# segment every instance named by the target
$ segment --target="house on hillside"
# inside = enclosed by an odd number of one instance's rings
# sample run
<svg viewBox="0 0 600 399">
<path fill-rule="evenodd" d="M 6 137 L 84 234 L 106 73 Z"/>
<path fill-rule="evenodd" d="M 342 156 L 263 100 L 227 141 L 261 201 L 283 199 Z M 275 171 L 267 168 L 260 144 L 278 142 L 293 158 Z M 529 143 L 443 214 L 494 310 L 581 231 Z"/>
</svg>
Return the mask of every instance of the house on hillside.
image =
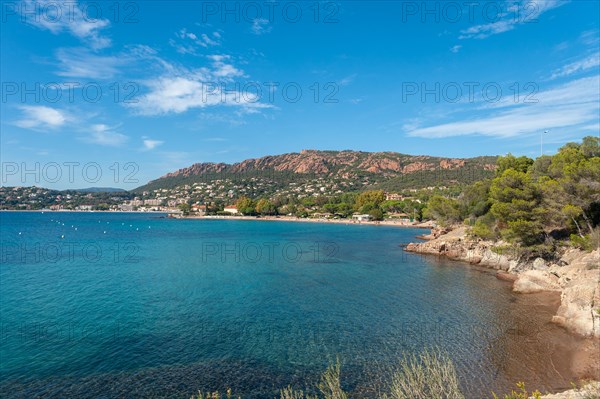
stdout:
<svg viewBox="0 0 600 399">
<path fill-rule="evenodd" d="M 352 219 L 356 221 L 370 221 L 372 217 L 368 214 L 354 214 L 353 216 L 352 214 Z"/>
<path fill-rule="evenodd" d="M 385 196 L 386 200 L 402 201 L 404 199 L 403 195 L 396 193 L 385 193 Z"/>
</svg>

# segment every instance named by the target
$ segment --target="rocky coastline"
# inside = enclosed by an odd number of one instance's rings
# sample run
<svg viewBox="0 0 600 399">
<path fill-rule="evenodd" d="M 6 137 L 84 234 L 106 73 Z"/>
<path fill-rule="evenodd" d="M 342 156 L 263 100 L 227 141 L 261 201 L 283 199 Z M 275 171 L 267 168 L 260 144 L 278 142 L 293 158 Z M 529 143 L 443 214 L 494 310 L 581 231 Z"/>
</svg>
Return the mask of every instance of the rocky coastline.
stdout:
<svg viewBox="0 0 600 399">
<path fill-rule="evenodd" d="M 418 237 L 426 242 L 406 244 L 405 251 L 434 256 L 439 256 L 489 269 L 495 270 L 496 277 L 512 283 L 512 289 L 515 293 L 528 294 L 543 292 L 553 292 L 560 293 L 560 304 L 551 322 L 564 328 L 572 334 L 586 338 L 573 355 L 571 366 L 576 375 L 581 375 L 585 379 L 600 380 L 600 269 L 600 250 L 589 252 L 573 249 L 565 250 L 557 256 L 557 261 L 552 263 L 540 258 L 527 262 L 520 261 L 513 251 L 506 250 L 508 243 L 487 241 L 469 238 L 466 226 L 451 228 L 434 228 L 429 235 Z M 600 382 L 595 382 L 582 389 L 574 389 L 543 397 L 550 399 L 575 399 L 600 398 Z"/>
<path fill-rule="evenodd" d="M 441 256 L 479 266 L 496 270 L 496 276 L 501 279 L 513 282 L 513 292 L 524 294 L 546 291 L 552 291 L 561 293 L 561 303 L 552 321 L 562 326 L 571 332 L 585 337 L 600 338 L 600 251 L 585 252 L 577 249 L 569 249 L 564 251 L 556 263 L 550 263 L 541 258 L 537 258 L 531 262 L 519 261 L 513 251 L 503 249 L 509 247 L 504 243 L 471 239 L 467 234 L 467 228 L 463 226 L 452 229 L 433 229 L 430 235 L 419 237 L 428 241 L 420 243 L 409 243 L 404 249 L 409 252 Z"/>
</svg>

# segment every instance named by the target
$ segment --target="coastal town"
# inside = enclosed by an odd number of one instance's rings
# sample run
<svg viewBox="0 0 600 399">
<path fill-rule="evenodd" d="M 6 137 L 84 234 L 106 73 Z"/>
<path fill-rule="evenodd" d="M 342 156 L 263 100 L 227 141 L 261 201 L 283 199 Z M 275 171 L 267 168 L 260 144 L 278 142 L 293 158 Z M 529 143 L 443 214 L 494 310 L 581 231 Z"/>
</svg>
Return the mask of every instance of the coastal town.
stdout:
<svg viewBox="0 0 600 399">
<path fill-rule="evenodd" d="M 272 187 L 272 183 L 253 178 L 250 183 L 237 183 L 230 180 L 217 180 L 209 182 L 201 182 L 174 188 L 163 188 L 150 191 L 130 192 L 122 190 L 107 192 L 93 192 L 72 190 L 64 191 L 51 190 L 39 187 L 0 187 L 0 210 L 87 211 L 138 212 L 163 212 L 177 217 L 186 216 L 216 216 L 255 215 L 272 216 L 276 215 L 326 219 L 352 218 L 359 220 L 381 219 L 384 213 L 386 218 L 413 220 L 421 218 L 423 205 L 427 198 L 434 194 L 447 191 L 445 186 L 405 190 L 401 192 L 391 192 L 377 191 L 382 194 L 376 205 L 381 205 L 382 213 L 381 217 L 369 213 L 370 209 L 361 209 L 354 204 L 357 193 L 347 192 L 348 187 L 333 183 L 328 183 L 322 179 L 305 184 L 289 183 L 287 187 L 269 192 L 264 187 Z M 256 200 L 254 211 L 238 209 L 238 201 L 245 198 Z"/>
</svg>

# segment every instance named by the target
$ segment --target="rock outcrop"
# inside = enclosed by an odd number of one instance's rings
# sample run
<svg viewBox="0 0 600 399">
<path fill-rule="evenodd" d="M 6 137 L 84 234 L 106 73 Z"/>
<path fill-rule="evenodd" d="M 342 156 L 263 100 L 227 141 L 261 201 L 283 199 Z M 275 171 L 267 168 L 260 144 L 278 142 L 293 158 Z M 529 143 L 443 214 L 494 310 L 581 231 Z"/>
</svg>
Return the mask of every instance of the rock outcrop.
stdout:
<svg viewBox="0 0 600 399">
<path fill-rule="evenodd" d="M 546 395 L 542 396 L 543 399 L 596 399 L 600 398 L 600 382 L 593 382 L 583 387 L 578 389 L 574 389 L 559 393 Z"/>
<path fill-rule="evenodd" d="M 518 263 L 510 259 L 510 257 L 502 253 L 502 251 L 494 250 L 495 246 L 490 242 L 471 240 L 467 239 L 465 227 L 461 227 L 442 234 L 433 230 L 431 237 L 424 236 L 424 238 L 436 237 L 433 239 L 423 243 L 411 243 L 406 246 L 406 251 L 447 257 L 451 259 L 466 262 L 473 264 L 504 271 L 511 271 L 517 267 Z"/>
<path fill-rule="evenodd" d="M 519 262 L 511 252 L 499 250 L 506 247 L 505 243 L 498 243 L 469 239 L 465 227 L 460 227 L 448 232 L 433 230 L 429 236 L 421 237 L 431 239 L 422 243 L 412 243 L 405 246 L 406 251 L 446 257 L 471 264 L 498 270 L 498 278 L 513 282 L 513 291 L 524 294 L 545 291 L 561 292 L 561 304 L 552 321 L 563 326 L 570 331 L 583 336 L 600 337 L 600 249 L 589 253 L 575 249 L 567 250 L 556 264 L 549 264 L 539 257 L 532 262 Z"/>
<path fill-rule="evenodd" d="M 561 299 L 561 304 L 553 321 L 581 335 L 591 335 L 600 337 L 600 254 L 599 250 L 589 253 L 576 250 L 570 250 L 560 259 L 568 265 L 560 268 L 557 264 L 551 267 L 559 277 L 559 284 L 562 290 Z"/>
<path fill-rule="evenodd" d="M 513 285 L 513 291 L 520 293 L 532 293 L 544 291 L 560 291 L 561 289 L 558 283 L 558 277 L 555 275 L 545 271 L 535 270 L 528 270 L 519 274 Z"/>
</svg>

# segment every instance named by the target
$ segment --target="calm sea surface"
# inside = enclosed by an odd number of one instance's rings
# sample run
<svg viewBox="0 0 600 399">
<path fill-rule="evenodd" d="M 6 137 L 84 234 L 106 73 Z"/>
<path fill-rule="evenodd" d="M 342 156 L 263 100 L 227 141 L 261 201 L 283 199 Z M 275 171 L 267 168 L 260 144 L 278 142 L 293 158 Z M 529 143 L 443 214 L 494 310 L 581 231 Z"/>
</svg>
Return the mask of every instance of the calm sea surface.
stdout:
<svg viewBox="0 0 600 399">
<path fill-rule="evenodd" d="M 560 347 L 540 338 L 554 327 L 547 323 L 553 310 L 546 297 L 513 295 L 509 285 L 496 279 L 493 274 L 448 261 L 404 253 L 400 245 L 414 240 L 423 230 L 376 226 L 217 220 L 171 220 L 156 214 L 0 212 L 1 261 L 0 266 L 0 397 L 188 397 L 199 390 L 231 389 L 245 398 L 274 398 L 279 389 L 291 384 L 299 388 L 311 387 L 328 364 L 340 358 L 343 385 L 358 397 L 372 397 L 388 383 L 386 370 L 393 368 L 402 353 L 415 353 L 430 345 L 445 349 L 456 363 L 462 385 L 469 397 L 489 397 L 490 389 L 502 390 L 519 380 L 526 380 L 537 388 L 568 387 L 568 381 L 547 365 L 560 353 Z"/>
</svg>

